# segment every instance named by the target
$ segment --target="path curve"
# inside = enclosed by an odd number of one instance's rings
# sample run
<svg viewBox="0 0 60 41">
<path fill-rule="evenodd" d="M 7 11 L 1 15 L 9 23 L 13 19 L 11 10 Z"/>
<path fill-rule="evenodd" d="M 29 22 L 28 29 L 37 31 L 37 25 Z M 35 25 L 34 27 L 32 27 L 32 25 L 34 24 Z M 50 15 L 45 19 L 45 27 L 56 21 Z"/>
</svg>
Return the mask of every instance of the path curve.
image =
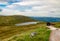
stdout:
<svg viewBox="0 0 60 41">
<path fill-rule="evenodd" d="M 50 35 L 49 41 L 60 41 L 60 29 L 57 28 L 53 26 L 48 26 L 47 27 L 51 29 L 49 30 L 53 30 L 52 31 Z"/>
</svg>

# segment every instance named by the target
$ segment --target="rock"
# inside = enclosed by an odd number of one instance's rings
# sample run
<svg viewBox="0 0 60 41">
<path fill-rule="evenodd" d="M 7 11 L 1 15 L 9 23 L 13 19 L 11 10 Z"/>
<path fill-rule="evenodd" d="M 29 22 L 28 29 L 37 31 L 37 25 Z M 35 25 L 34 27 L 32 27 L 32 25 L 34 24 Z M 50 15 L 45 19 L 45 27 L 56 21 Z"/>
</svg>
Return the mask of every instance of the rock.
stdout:
<svg viewBox="0 0 60 41">
<path fill-rule="evenodd" d="M 36 32 L 32 32 L 30 35 L 31 38 L 37 35 L 37 33 Z"/>
</svg>

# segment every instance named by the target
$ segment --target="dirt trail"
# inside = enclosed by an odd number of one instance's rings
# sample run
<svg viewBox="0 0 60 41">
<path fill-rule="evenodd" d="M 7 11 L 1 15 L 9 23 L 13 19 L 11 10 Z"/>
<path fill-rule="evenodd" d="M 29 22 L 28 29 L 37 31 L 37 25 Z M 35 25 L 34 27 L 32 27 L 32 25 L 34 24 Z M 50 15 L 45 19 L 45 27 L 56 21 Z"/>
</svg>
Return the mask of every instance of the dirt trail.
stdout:
<svg viewBox="0 0 60 41">
<path fill-rule="evenodd" d="M 46 27 L 51 28 L 49 29 L 53 31 L 51 32 L 49 41 L 60 41 L 60 29 L 57 28 L 53 26 L 48 26 Z"/>
</svg>

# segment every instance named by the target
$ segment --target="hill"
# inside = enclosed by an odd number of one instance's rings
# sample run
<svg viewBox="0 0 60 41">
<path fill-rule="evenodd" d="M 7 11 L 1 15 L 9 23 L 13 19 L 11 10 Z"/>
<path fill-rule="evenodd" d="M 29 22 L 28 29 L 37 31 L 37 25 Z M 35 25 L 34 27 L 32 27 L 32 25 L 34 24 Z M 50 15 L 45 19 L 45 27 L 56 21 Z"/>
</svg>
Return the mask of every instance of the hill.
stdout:
<svg viewBox="0 0 60 41">
<path fill-rule="evenodd" d="M 20 16 L 22 15 L 18 16 L 20 15 L 15 15 L 13 16 L 0 16 L 0 26 L 8 25 L 6 26 L 11 25 L 13 25 L 19 23 L 32 21 L 36 21 L 30 18 L 25 16 Z"/>
</svg>

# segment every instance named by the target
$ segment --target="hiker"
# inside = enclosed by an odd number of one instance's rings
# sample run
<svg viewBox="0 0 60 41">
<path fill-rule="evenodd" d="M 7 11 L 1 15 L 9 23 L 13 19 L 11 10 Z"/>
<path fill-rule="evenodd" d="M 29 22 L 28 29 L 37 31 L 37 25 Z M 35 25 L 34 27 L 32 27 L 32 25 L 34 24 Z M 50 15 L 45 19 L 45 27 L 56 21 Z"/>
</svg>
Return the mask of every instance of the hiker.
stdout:
<svg viewBox="0 0 60 41">
<path fill-rule="evenodd" d="M 49 22 L 47 22 L 47 26 L 50 26 L 52 24 Z"/>
</svg>

